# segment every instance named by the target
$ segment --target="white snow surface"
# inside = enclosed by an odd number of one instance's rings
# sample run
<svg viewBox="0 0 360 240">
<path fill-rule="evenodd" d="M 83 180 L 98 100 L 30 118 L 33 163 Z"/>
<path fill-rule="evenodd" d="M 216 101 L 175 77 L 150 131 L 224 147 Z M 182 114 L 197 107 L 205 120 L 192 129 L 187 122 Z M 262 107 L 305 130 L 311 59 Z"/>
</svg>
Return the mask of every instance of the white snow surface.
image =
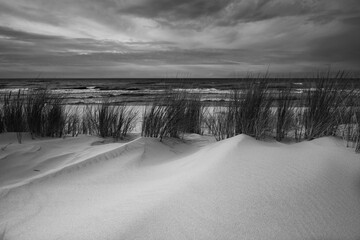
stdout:
<svg viewBox="0 0 360 240">
<path fill-rule="evenodd" d="M 157 139 L 139 138 L 127 143 L 99 144 L 100 138 L 85 136 L 74 138 L 33 140 L 25 137 L 23 144 L 6 144 L 15 139 L 3 134 L 0 141 L 0 229 L 6 229 L 5 239 L 30 240 L 74 239 L 78 240 L 103 239 L 309 239 L 360 239 L 360 157 L 342 145 L 339 140 L 332 138 L 323 138 L 308 142 L 289 144 L 257 141 L 245 135 L 241 135 L 219 142 L 206 144 L 201 136 L 191 135 L 191 141 L 184 142 L 168 138 L 162 142 Z"/>
</svg>

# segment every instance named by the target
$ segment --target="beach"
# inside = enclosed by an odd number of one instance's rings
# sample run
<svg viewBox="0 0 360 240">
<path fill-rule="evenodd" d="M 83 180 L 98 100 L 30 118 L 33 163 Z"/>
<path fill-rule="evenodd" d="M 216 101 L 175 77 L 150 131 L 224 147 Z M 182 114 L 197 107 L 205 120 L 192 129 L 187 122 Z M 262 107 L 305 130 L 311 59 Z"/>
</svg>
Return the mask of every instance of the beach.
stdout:
<svg viewBox="0 0 360 240">
<path fill-rule="evenodd" d="M 0 199 L 0 225 L 5 230 L 6 239 L 208 239 L 358 239 L 360 235 L 360 204 L 359 177 L 360 165 L 359 156 L 349 149 L 345 148 L 342 140 L 331 137 L 320 138 L 313 141 L 293 144 L 285 144 L 272 141 L 258 141 L 243 134 L 216 143 L 212 137 L 189 134 L 182 140 L 168 138 L 163 140 L 133 136 L 133 140 L 120 143 L 108 143 L 99 137 L 81 136 L 74 138 L 33 140 L 28 136 L 24 136 L 23 144 L 16 143 L 16 137 L 5 133 L 1 138 L 2 149 L 0 153 L 1 174 Z"/>
</svg>

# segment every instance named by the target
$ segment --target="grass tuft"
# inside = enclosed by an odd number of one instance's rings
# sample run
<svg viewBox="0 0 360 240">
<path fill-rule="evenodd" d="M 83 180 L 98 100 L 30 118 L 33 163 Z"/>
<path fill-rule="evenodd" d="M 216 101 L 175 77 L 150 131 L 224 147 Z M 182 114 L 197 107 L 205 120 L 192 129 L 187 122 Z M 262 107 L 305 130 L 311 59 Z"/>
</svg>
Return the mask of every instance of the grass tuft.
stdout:
<svg viewBox="0 0 360 240">
<path fill-rule="evenodd" d="M 235 135 L 234 128 L 234 115 L 230 107 L 215 107 L 211 113 L 207 112 L 205 120 L 205 123 L 210 132 L 215 138 L 218 141 L 228 138 L 229 138 Z"/>
<path fill-rule="evenodd" d="M 276 117 L 276 127 L 275 131 L 276 133 L 276 137 L 275 137 L 277 141 L 281 141 L 286 137 L 287 133 L 291 130 L 292 126 L 294 126 L 295 116 L 294 100 L 292 96 L 292 92 L 290 87 L 286 87 L 288 88 L 281 89 L 279 90 L 277 102 Z"/>
<path fill-rule="evenodd" d="M 95 133 L 101 137 L 112 137 L 116 139 L 122 139 L 134 128 L 135 124 L 138 114 L 138 112 L 130 108 L 125 105 L 121 106 L 114 106 L 110 101 L 104 101 L 95 106 L 87 107 L 86 112 L 83 119 L 83 130 L 91 134 L 95 132 Z"/>
<path fill-rule="evenodd" d="M 2 112 L 3 116 L 3 120 L 2 120 L 5 131 L 10 132 L 22 132 L 26 131 L 26 121 L 24 113 L 24 100 L 23 93 L 19 90 L 15 95 L 11 92 L 8 93 L 4 95 L 3 109 Z"/>
<path fill-rule="evenodd" d="M 170 137 L 179 138 L 182 133 L 195 133 L 202 134 L 202 124 L 204 112 L 200 96 L 198 95 L 192 96 L 184 91 L 176 91 L 170 90 L 163 96 L 155 100 L 150 107 L 146 108 L 143 115 L 142 128 L 142 136 L 160 138 L 161 140 L 165 137 Z"/>
<path fill-rule="evenodd" d="M 235 96 L 234 101 L 237 102 L 235 108 L 235 134 L 239 134 L 243 133 L 256 138 L 256 139 L 260 139 L 264 137 L 267 132 L 271 131 L 271 115 L 272 117 L 271 107 L 274 100 L 269 94 L 267 85 L 266 78 L 264 78 L 257 82 L 252 82 L 244 92 L 244 97 L 242 98 Z"/>
<path fill-rule="evenodd" d="M 351 95 L 351 91 L 346 88 L 344 77 L 344 73 L 340 72 L 335 78 L 329 78 L 329 75 L 325 76 L 319 76 L 314 89 L 308 89 L 306 96 L 306 109 L 304 113 L 304 135 L 305 139 L 310 140 L 321 137 L 335 135 L 337 130 L 338 124 L 340 120 L 342 110 L 345 108 L 347 101 Z"/>
<path fill-rule="evenodd" d="M 28 128 L 32 136 L 32 137 L 37 136 L 44 136 L 44 130 L 46 118 L 45 114 L 46 110 L 47 102 L 49 99 L 50 95 L 48 91 L 46 90 L 30 90 L 27 95 L 26 100 L 25 108 L 25 112 L 27 123 Z"/>
<path fill-rule="evenodd" d="M 228 104 L 224 109 L 216 110 L 211 114 L 207 116 L 206 124 L 212 133 L 216 136 L 217 140 L 221 140 L 227 138 L 240 134 L 246 134 L 260 140 L 269 132 L 271 132 L 272 114 L 271 108 L 274 100 L 269 94 L 266 81 L 264 80 L 256 82 L 254 81 L 248 84 L 246 88 L 241 91 L 235 89 L 230 96 Z"/>
<path fill-rule="evenodd" d="M 49 102 L 49 106 L 46 110 L 45 123 L 45 136 L 52 137 L 63 137 L 65 133 L 65 129 L 68 115 L 66 111 L 65 110 L 64 99 L 62 96 L 54 95 L 54 96 Z"/>
</svg>

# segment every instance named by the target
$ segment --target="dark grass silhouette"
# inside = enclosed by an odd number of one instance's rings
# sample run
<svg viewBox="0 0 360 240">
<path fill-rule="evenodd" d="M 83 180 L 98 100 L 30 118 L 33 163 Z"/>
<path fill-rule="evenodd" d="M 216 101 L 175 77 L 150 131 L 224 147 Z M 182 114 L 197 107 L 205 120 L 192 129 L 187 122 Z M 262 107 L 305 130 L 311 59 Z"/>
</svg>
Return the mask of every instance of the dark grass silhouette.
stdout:
<svg viewBox="0 0 360 240">
<path fill-rule="evenodd" d="M 292 95 L 292 91 L 291 87 L 286 87 L 288 88 L 280 89 L 279 91 L 277 100 L 276 117 L 276 127 L 275 129 L 276 135 L 275 137 L 277 141 L 281 141 L 285 138 L 287 134 L 291 129 L 294 126 L 295 116 L 294 99 Z"/>
<path fill-rule="evenodd" d="M 4 95 L 3 103 L 2 116 L 2 120 L 4 128 L 6 132 L 22 132 L 26 131 L 27 127 L 26 126 L 26 120 L 24 112 L 24 101 L 23 94 L 19 90 L 16 95 L 12 93 L 14 92 L 10 92 Z"/>
<path fill-rule="evenodd" d="M 246 134 L 260 140 L 268 136 L 272 136 L 278 141 L 283 141 L 285 137 L 293 137 L 296 141 L 309 140 L 325 136 L 341 136 L 346 141 L 348 146 L 360 151 L 359 126 L 359 92 L 354 90 L 347 82 L 345 72 L 340 72 L 334 77 L 330 77 L 330 73 L 318 76 L 312 87 L 308 89 L 299 97 L 291 87 L 269 89 L 269 80 L 267 76 L 250 79 L 242 84 L 241 90 L 234 90 L 227 97 L 226 106 L 209 108 L 205 112 L 201 95 L 192 93 L 191 90 L 185 91 L 168 90 L 162 95 L 157 97 L 146 109 L 143 115 L 142 122 L 141 135 L 147 137 L 155 137 L 161 140 L 165 137 L 181 138 L 184 133 L 193 133 L 202 134 L 205 127 L 218 141 L 227 138 L 240 134 Z M 9 92 L 4 95 L 0 109 L 0 132 L 16 132 L 20 143 L 22 138 L 21 132 L 29 131 L 32 136 L 51 137 L 77 136 L 81 134 L 97 135 L 101 137 L 112 137 L 116 139 L 122 139 L 133 130 L 139 113 L 124 105 L 118 106 L 106 99 L 96 105 L 86 107 L 83 112 L 76 109 L 71 111 L 66 108 L 65 96 L 59 96 L 47 89 Z"/>
<path fill-rule="evenodd" d="M 151 106 L 145 109 L 142 122 L 142 136 L 149 137 L 155 137 L 161 140 L 165 137 L 170 137 L 179 138 L 182 133 L 195 133 L 202 134 L 202 125 L 204 112 L 201 100 L 200 95 L 190 96 L 184 91 L 176 91 L 170 90 L 163 96 L 161 96 L 153 102 Z"/>
<path fill-rule="evenodd" d="M 46 90 L 30 90 L 27 95 L 26 100 L 25 108 L 25 112 L 28 128 L 32 136 L 32 137 L 37 136 L 44 136 L 45 134 L 45 129 L 44 129 L 46 122 L 46 105 L 50 97 L 50 93 Z"/>
<path fill-rule="evenodd" d="M 207 111 L 207 113 L 205 119 L 205 124 L 209 130 L 209 131 L 215 138 L 218 141 L 234 136 L 234 112 L 230 111 L 234 108 L 221 107 L 217 107 L 211 112 Z"/>
<path fill-rule="evenodd" d="M 334 77 L 330 77 L 330 73 L 318 76 L 313 88 L 309 88 L 300 98 L 300 104 L 296 97 L 295 90 L 290 87 L 272 89 L 272 96 L 267 85 L 266 79 L 259 79 L 250 83 L 244 90 L 234 90 L 228 98 L 229 100 L 225 107 L 215 107 L 213 111 L 208 111 L 206 115 L 205 123 L 211 133 L 215 136 L 216 140 L 220 140 L 234 136 L 243 133 L 254 137 L 260 139 L 266 136 L 273 136 L 277 141 L 281 141 L 287 136 L 293 137 L 296 141 L 309 140 L 325 136 L 341 136 L 356 149 L 360 149 L 359 142 L 359 127 L 358 100 L 359 92 L 354 90 L 348 83 L 344 72 L 340 72 Z M 275 111 L 271 110 L 275 106 Z"/>
<path fill-rule="evenodd" d="M 6 130 L 4 129 L 3 114 L 2 109 L 0 109 L 0 133 L 2 133 Z"/>
<path fill-rule="evenodd" d="M 143 115 L 142 128 L 142 136 L 160 138 L 161 141 L 165 137 L 170 137 L 179 138 L 181 133 L 184 128 L 185 115 L 186 111 L 186 105 L 187 103 L 185 97 L 177 92 L 170 92 L 165 96 L 159 97 L 161 98 L 155 100 L 150 107 L 146 109 Z"/>
<path fill-rule="evenodd" d="M 21 91 L 19 90 L 16 95 L 12 92 L 6 93 L 4 96 L 0 123 L 2 123 L 2 127 L 3 132 L 16 132 L 18 137 L 19 142 L 21 142 L 21 133 L 27 131 L 31 133 L 32 137 L 38 136 L 43 137 L 62 137 L 64 134 L 65 126 L 67 119 L 67 115 L 64 104 L 64 97 L 50 93 L 46 90 L 31 90 L 27 92 Z"/>
<path fill-rule="evenodd" d="M 306 109 L 304 113 L 304 139 L 310 140 L 321 137 L 335 135 L 340 119 L 347 102 L 352 95 L 352 90 L 348 88 L 345 79 L 345 72 L 339 72 L 335 78 L 330 78 L 329 73 L 324 76 L 319 75 L 318 80 L 315 84 L 315 89 L 309 89 L 306 94 L 305 101 Z"/>
<path fill-rule="evenodd" d="M 86 112 L 83 118 L 83 131 L 86 131 L 92 134 L 94 132 L 101 137 L 112 137 L 116 139 L 122 139 L 134 128 L 138 113 L 131 108 L 129 108 L 125 105 L 119 106 L 114 106 L 110 101 L 104 101 L 95 106 L 91 106 L 87 107 Z"/>
<path fill-rule="evenodd" d="M 24 99 L 22 94 L 20 90 L 14 95 L 10 92 L 4 95 L 2 115 L 3 130 L 7 132 L 16 132 L 17 139 L 20 144 L 22 141 L 22 132 L 25 132 L 27 129 L 26 121 L 24 111 Z"/>
<path fill-rule="evenodd" d="M 273 119 L 273 115 L 271 111 L 271 107 L 274 100 L 270 95 L 268 91 L 267 84 L 265 81 L 254 81 L 249 83 L 247 87 L 241 92 L 235 89 L 230 95 L 228 104 L 225 108 L 215 109 L 213 113 L 207 115 L 206 123 L 211 133 L 215 135 L 218 140 L 231 137 L 240 134 L 246 134 L 254 137 L 257 139 L 263 138 L 267 133 L 271 131 L 271 124 Z"/>
<path fill-rule="evenodd" d="M 52 137 L 63 137 L 65 133 L 65 129 L 68 116 L 66 115 L 69 114 L 65 111 L 65 107 L 63 103 L 64 99 L 60 96 L 56 96 L 56 97 L 51 99 L 49 105 L 45 114 L 45 136 Z"/>
<path fill-rule="evenodd" d="M 79 114 L 77 114 L 78 110 L 77 107 L 74 112 L 68 113 L 68 118 L 66 124 L 65 134 L 68 135 L 72 135 L 70 136 L 75 137 L 82 133 L 82 127 L 81 122 L 82 124 Z"/>
<path fill-rule="evenodd" d="M 187 99 L 185 111 L 185 120 L 183 132 L 201 134 L 203 133 L 202 126 L 203 119 L 204 115 L 204 109 L 203 105 L 201 101 L 201 96 L 198 94 L 185 98 Z"/>
<path fill-rule="evenodd" d="M 274 100 L 271 96 L 268 91 L 268 86 L 265 78 L 256 82 L 252 82 L 244 92 L 242 97 L 237 95 L 237 91 L 233 95 L 233 100 L 235 104 L 234 108 L 235 114 L 235 134 L 246 134 L 255 137 L 256 139 L 260 139 L 264 137 L 271 129 L 271 120 L 272 116 L 271 107 Z"/>
</svg>

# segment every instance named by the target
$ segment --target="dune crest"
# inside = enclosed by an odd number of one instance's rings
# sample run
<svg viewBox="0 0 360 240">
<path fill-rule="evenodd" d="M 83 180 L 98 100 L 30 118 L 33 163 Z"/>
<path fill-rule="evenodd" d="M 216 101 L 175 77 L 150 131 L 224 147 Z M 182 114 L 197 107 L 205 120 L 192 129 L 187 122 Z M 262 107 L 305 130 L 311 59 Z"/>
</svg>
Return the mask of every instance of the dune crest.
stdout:
<svg viewBox="0 0 360 240">
<path fill-rule="evenodd" d="M 201 137 L 192 136 L 192 141 L 187 143 L 169 139 L 162 142 L 149 138 L 139 138 L 128 143 L 117 143 L 91 146 L 99 138 L 81 137 L 76 140 L 66 139 L 57 140 L 29 141 L 22 145 L 22 154 L 14 154 L 18 146 L 12 146 L 2 152 L 0 158 L 1 171 L 0 226 L 7 226 L 7 238 L 12 239 L 217 239 L 356 239 L 360 236 L 360 162 L 357 155 L 340 146 L 336 147 L 336 140 L 327 138 L 291 145 L 255 141 L 251 137 L 240 135 L 220 142 L 208 144 L 195 144 Z"/>
</svg>

